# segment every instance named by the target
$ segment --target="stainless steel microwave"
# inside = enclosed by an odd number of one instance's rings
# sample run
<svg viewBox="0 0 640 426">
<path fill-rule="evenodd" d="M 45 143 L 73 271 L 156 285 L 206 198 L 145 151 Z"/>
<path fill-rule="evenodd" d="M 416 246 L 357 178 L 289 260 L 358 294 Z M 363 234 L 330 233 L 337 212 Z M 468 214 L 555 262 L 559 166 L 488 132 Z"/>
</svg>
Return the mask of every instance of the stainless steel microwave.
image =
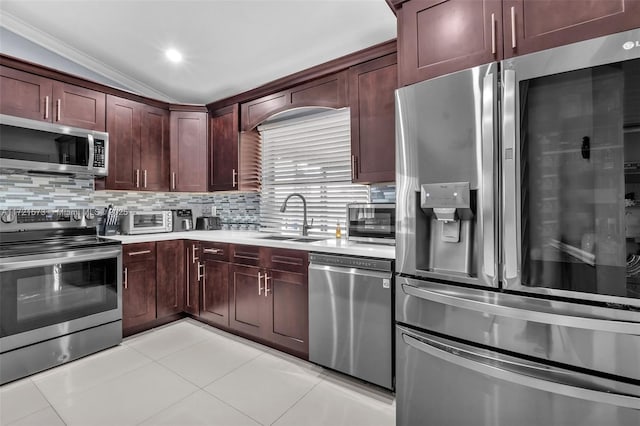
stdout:
<svg viewBox="0 0 640 426">
<path fill-rule="evenodd" d="M 395 244 L 395 221 L 396 216 L 395 203 L 356 203 L 347 205 L 347 240 L 391 245 Z"/>
<path fill-rule="evenodd" d="M 5 172 L 34 172 L 77 175 L 100 176 L 106 176 L 108 172 L 108 133 L 75 128 L 58 124 L 0 114 L 0 169 Z"/>
<path fill-rule="evenodd" d="M 127 216 L 122 216 L 120 224 L 122 233 L 128 235 L 156 233 L 172 232 L 173 217 L 172 210 L 166 211 L 147 211 L 129 212 Z"/>
</svg>

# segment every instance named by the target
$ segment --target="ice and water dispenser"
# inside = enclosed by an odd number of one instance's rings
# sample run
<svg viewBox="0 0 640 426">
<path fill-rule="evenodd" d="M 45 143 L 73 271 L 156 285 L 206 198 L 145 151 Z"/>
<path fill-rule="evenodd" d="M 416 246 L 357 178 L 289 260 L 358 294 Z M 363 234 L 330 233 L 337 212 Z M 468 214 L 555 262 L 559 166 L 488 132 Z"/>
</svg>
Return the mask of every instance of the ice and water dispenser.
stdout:
<svg viewBox="0 0 640 426">
<path fill-rule="evenodd" d="M 471 190 L 469 182 L 453 182 L 451 183 L 434 183 L 421 185 L 416 208 L 416 266 L 419 270 L 476 276 L 477 268 L 476 263 L 476 196 L 477 190 Z"/>
</svg>

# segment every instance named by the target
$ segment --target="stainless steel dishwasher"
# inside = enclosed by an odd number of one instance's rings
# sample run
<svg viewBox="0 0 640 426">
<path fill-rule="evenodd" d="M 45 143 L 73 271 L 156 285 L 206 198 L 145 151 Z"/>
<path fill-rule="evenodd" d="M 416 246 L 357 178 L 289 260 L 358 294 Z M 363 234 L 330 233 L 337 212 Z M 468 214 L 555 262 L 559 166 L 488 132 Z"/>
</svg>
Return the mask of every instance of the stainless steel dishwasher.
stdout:
<svg viewBox="0 0 640 426">
<path fill-rule="evenodd" d="M 393 260 L 388 260 L 325 254 L 311 253 L 309 269 L 309 359 L 316 363 L 389 389 L 393 389 L 393 337 L 392 298 Z"/>
</svg>

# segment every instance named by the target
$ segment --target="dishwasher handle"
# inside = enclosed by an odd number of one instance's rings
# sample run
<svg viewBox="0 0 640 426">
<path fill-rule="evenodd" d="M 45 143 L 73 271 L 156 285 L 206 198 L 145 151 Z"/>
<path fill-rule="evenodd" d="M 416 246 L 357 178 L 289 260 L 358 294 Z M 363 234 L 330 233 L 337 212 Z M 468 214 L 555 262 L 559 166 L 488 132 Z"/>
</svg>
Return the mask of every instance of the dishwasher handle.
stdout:
<svg viewBox="0 0 640 426">
<path fill-rule="evenodd" d="M 385 272 L 363 269 L 351 268 L 310 263 L 309 266 L 309 273 L 311 274 L 312 271 L 316 271 L 328 273 L 338 273 L 351 275 L 366 276 L 376 278 L 385 279 L 389 279 L 389 284 L 393 275 L 391 272 Z"/>
</svg>

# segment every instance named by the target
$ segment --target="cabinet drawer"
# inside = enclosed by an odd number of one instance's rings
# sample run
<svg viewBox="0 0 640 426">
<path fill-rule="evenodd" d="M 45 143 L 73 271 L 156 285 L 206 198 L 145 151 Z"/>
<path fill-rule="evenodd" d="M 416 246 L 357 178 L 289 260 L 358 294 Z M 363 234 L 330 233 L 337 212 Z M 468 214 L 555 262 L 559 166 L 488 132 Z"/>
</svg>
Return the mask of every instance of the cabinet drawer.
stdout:
<svg viewBox="0 0 640 426">
<path fill-rule="evenodd" d="M 300 250 L 295 250 L 275 248 L 267 249 L 267 254 L 266 259 L 270 268 L 274 270 L 289 272 L 293 272 L 302 274 L 306 274 L 308 269 L 308 252 Z"/>
<path fill-rule="evenodd" d="M 260 246 L 238 245 L 231 245 L 231 262 L 238 264 L 254 266 L 260 266 Z"/>
<path fill-rule="evenodd" d="M 230 251 L 229 248 L 230 244 L 225 243 L 211 242 L 201 242 L 201 258 L 205 261 L 217 261 L 228 262 L 229 260 Z"/>
<path fill-rule="evenodd" d="M 123 263 L 134 262 L 146 260 L 155 260 L 156 256 L 155 247 L 155 242 L 148 242 L 146 243 L 141 243 L 127 244 L 123 245 Z"/>
</svg>

